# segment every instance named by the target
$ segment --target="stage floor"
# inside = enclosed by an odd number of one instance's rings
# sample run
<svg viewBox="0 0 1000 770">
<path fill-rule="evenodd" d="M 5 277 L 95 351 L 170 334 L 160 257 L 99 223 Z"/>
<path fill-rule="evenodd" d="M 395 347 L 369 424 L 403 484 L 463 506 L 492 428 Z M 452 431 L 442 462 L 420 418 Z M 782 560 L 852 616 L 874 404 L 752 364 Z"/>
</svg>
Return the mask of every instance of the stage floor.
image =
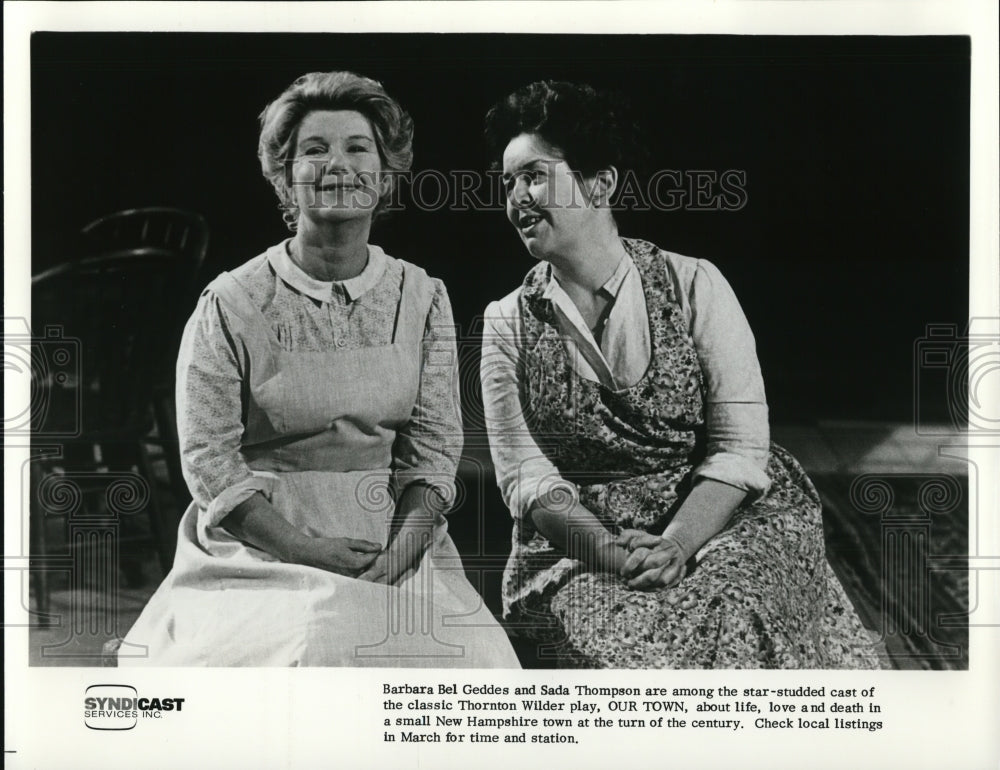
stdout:
<svg viewBox="0 0 1000 770">
<path fill-rule="evenodd" d="M 771 437 L 799 459 L 822 494 L 828 557 L 867 626 L 881 632 L 891 667 L 906 669 L 966 669 L 968 665 L 967 615 L 969 603 L 968 554 L 968 471 L 960 452 L 946 449 L 962 443 L 958 436 L 916 434 L 912 425 L 864 422 L 820 422 L 809 425 L 774 426 Z M 139 538 L 136 545 L 121 544 L 115 589 L 102 591 L 87 583 L 71 586 L 70 573 L 50 573 L 50 624 L 41 626 L 35 613 L 27 633 L 31 666 L 106 666 L 105 643 L 126 633 L 163 576 L 152 549 Z M 489 476 L 488 452 L 482 447 L 469 447 L 460 473 L 483 489 L 466 497 L 465 508 L 450 515 L 452 533 L 467 562 L 468 575 L 494 611 L 499 611 L 499 581 L 509 536 L 509 520 Z M 34 614 L 35 598 L 23 572 L 21 602 Z M 61 524 L 49 521 L 50 538 L 58 548 Z M 177 517 L 185 501 L 172 500 L 172 514 Z M 133 529 L 146 517 L 136 517 Z"/>
</svg>

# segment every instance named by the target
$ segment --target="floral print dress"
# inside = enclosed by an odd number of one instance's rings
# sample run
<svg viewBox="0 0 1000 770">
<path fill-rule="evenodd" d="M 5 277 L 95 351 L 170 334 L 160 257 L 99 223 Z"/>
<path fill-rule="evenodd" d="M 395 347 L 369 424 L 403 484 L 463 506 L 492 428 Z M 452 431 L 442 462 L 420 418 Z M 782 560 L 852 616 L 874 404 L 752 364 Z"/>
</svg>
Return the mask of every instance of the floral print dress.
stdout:
<svg viewBox="0 0 1000 770">
<path fill-rule="evenodd" d="M 505 619 L 518 633 L 541 641 L 539 657 L 554 656 L 561 666 L 597 668 L 878 668 L 875 639 L 862 625 L 825 557 L 820 498 L 802 468 L 788 452 L 773 443 L 766 471 L 771 483 L 767 494 L 744 502 L 725 529 L 701 548 L 688 575 L 676 587 L 645 592 L 629 589 L 617 576 L 597 574 L 559 552 L 533 527 L 530 516 L 515 519 L 512 552 L 503 581 Z M 575 374 L 549 304 L 542 299 L 547 266 L 543 262 L 527 275 L 518 302 L 524 325 L 524 387 L 532 433 L 547 440 L 547 454 L 564 479 L 577 485 L 580 502 L 615 531 L 629 527 L 661 534 L 690 490 L 693 469 L 706 457 L 703 372 L 659 248 L 643 241 L 623 240 L 641 275 L 650 324 L 652 356 L 646 375 L 633 386 L 617 392 Z"/>
</svg>

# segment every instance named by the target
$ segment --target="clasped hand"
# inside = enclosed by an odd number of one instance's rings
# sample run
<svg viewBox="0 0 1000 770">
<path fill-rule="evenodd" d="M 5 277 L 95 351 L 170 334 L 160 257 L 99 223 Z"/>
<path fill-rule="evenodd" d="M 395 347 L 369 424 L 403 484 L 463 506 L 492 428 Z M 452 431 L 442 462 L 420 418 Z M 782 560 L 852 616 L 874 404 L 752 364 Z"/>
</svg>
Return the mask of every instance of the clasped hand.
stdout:
<svg viewBox="0 0 1000 770">
<path fill-rule="evenodd" d="M 671 587 L 679 583 L 684 575 L 686 560 L 683 547 L 678 541 L 670 537 L 662 537 L 639 530 L 624 530 L 616 537 L 616 543 L 630 553 L 620 571 L 629 588 L 640 590 L 651 590 Z"/>
<path fill-rule="evenodd" d="M 372 541 L 341 537 L 311 537 L 307 542 L 301 561 L 310 566 L 351 577 L 360 577 L 370 572 L 384 553 L 381 545 Z"/>
<path fill-rule="evenodd" d="M 306 563 L 311 566 L 366 581 L 387 584 L 393 584 L 415 563 L 426 548 L 426 538 L 410 535 L 396 537 L 393 543 L 385 548 L 375 542 L 351 538 L 319 537 L 310 539 Z"/>
</svg>

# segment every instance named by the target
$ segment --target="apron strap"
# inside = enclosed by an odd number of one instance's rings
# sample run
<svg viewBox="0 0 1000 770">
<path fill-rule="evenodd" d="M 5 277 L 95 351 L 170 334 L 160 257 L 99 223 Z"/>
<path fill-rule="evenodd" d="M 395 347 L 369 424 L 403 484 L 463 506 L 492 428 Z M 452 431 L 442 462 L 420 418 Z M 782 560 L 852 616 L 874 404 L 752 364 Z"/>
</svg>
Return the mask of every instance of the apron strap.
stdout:
<svg viewBox="0 0 1000 770">
<path fill-rule="evenodd" d="M 280 346 L 271 330 L 269 324 L 246 290 L 230 272 L 223 272 L 206 286 L 223 300 L 228 308 L 243 320 L 250 333 L 259 337 L 259 341 L 264 343 L 261 350 Z"/>
<path fill-rule="evenodd" d="M 403 277 L 400 302 L 398 306 L 393 333 L 393 343 L 421 344 L 435 290 L 434 284 L 424 269 L 403 261 Z M 233 312 L 242 318 L 249 328 L 267 342 L 267 347 L 279 346 L 265 317 L 244 288 L 230 272 L 223 272 L 206 287 L 217 294 Z"/>
<path fill-rule="evenodd" d="M 422 344 L 423 337 L 435 290 L 433 282 L 424 269 L 409 263 L 401 261 L 403 266 L 403 279 L 400 302 L 398 307 L 393 337 L 393 343 Z"/>
</svg>

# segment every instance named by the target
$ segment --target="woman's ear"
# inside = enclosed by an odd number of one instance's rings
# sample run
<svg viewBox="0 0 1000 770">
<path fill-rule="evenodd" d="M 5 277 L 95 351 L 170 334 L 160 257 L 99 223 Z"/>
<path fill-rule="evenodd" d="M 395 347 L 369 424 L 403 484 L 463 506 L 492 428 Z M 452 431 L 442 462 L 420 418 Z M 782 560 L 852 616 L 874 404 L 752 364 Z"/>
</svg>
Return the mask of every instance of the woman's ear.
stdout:
<svg viewBox="0 0 1000 770">
<path fill-rule="evenodd" d="M 594 205 L 603 206 L 608 206 L 617 187 L 618 181 L 618 172 L 615 166 L 610 166 L 605 169 L 598 170 L 594 178 L 594 183 L 591 192 L 591 200 Z"/>
</svg>

